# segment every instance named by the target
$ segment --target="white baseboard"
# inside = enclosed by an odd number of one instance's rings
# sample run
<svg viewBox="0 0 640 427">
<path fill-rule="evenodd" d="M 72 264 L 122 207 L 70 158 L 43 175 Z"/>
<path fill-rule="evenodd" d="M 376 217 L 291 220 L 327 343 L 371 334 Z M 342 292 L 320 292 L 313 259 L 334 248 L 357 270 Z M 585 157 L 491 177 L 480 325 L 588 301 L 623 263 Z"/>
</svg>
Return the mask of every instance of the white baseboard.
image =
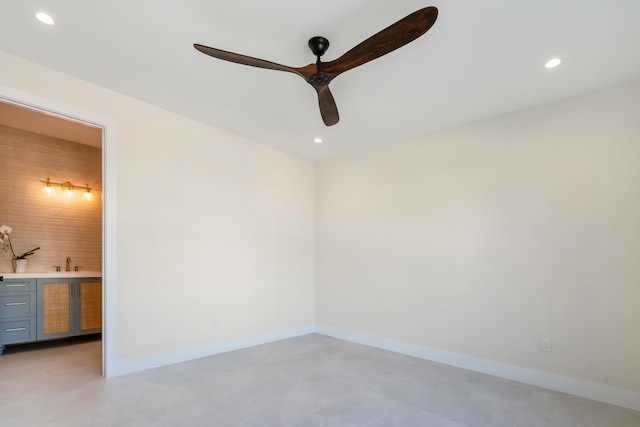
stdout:
<svg viewBox="0 0 640 427">
<path fill-rule="evenodd" d="M 307 324 L 296 327 L 273 331 L 255 335 L 231 339 L 212 343 L 197 347 L 184 349 L 128 360 L 112 362 L 109 371 L 109 377 L 113 377 L 155 368 L 205 357 L 286 339 L 313 333 L 316 329 L 314 324 Z"/>
<path fill-rule="evenodd" d="M 599 384 L 483 359 L 367 334 L 356 331 L 332 327 L 320 324 L 307 324 L 296 327 L 222 341 L 196 347 L 134 359 L 114 362 L 108 376 L 113 377 L 210 356 L 308 334 L 315 332 L 340 339 L 387 350 L 494 376 L 611 404 L 640 411 L 640 393 L 616 388 L 603 384 Z"/>
<path fill-rule="evenodd" d="M 493 361 L 440 350 L 349 330 L 319 324 L 315 326 L 317 333 L 349 341 L 441 363 L 544 388 L 640 411 L 640 393 L 616 388 L 606 385 L 561 376 Z"/>
</svg>

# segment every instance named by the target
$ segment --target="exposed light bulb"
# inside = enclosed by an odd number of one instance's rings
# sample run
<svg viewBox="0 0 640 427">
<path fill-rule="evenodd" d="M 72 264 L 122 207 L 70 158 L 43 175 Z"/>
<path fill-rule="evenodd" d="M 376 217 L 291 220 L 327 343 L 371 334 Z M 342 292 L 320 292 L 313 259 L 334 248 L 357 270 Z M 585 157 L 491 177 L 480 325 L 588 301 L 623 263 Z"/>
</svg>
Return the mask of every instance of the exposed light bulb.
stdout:
<svg viewBox="0 0 640 427">
<path fill-rule="evenodd" d="M 43 191 L 48 195 L 52 194 L 53 189 L 49 178 L 48 177 L 43 188 Z"/>
<path fill-rule="evenodd" d="M 43 23 L 49 25 L 54 25 L 55 23 L 54 19 L 49 15 L 45 13 L 41 12 L 40 12 L 35 15 L 38 20 Z"/>
<path fill-rule="evenodd" d="M 314 139 L 314 142 L 318 144 L 322 143 L 324 141 L 320 138 L 318 137 Z"/>
<path fill-rule="evenodd" d="M 85 199 L 89 201 L 93 199 L 93 194 L 92 194 L 90 189 L 87 183 L 86 187 L 84 195 L 83 195 Z"/>
<path fill-rule="evenodd" d="M 73 188 L 72 184 L 68 181 L 61 185 L 61 188 L 63 191 L 67 196 L 67 197 L 71 197 L 73 194 Z"/>
</svg>

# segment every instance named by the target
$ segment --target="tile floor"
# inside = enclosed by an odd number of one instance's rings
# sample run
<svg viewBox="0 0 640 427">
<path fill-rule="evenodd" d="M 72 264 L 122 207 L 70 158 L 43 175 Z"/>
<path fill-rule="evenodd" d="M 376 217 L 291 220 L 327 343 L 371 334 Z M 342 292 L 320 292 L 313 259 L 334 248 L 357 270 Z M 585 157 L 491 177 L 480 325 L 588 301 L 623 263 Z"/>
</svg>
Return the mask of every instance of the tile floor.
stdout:
<svg viewBox="0 0 640 427">
<path fill-rule="evenodd" d="M 275 426 L 301 427 L 330 426 L 422 426 L 445 427 L 477 426 L 496 427 L 640 427 L 640 412 L 625 409 L 348 342 L 316 334 L 300 337 L 107 380 L 100 376 L 100 342 L 95 340 L 72 345 L 25 351 L 9 351 L 0 358 L 0 426 L 128 426 L 218 426 L 222 427 Z"/>
</svg>

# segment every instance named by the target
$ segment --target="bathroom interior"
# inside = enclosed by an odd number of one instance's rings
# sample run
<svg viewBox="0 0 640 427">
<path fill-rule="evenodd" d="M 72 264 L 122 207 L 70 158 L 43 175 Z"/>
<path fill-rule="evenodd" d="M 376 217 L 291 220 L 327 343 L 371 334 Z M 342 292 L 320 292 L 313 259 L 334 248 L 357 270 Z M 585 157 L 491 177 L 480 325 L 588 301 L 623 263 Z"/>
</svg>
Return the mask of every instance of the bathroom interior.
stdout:
<svg viewBox="0 0 640 427">
<path fill-rule="evenodd" d="M 16 256 L 39 247 L 27 260 L 24 273 L 18 268 L 5 238 L 0 255 L 1 298 L 0 314 L 0 353 L 35 351 L 49 347 L 73 345 L 78 342 L 101 339 L 102 323 L 102 147 L 102 129 L 93 126 L 18 105 L 0 102 L 0 217 L 0 225 L 10 227 L 10 240 Z"/>
</svg>

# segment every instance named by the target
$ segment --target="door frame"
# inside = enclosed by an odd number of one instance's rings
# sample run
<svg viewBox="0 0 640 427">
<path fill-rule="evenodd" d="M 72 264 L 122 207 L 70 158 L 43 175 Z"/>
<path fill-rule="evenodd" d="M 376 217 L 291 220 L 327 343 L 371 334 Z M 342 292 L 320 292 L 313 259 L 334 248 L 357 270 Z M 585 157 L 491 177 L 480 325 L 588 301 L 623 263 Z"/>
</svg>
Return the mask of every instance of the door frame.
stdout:
<svg viewBox="0 0 640 427">
<path fill-rule="evenodd" d="M 102 129 L 102 284 L 103 301 L 102 312 L 103 319 L 102 346 L 102 376 L 107 377 L 117 376 L 117 241 L 117 128 L 115 119 L 93 112 L 6 86 L 0 84 L 0 101 L 64 119 L 79 122 L 86 125 Z"/>
</svg>

